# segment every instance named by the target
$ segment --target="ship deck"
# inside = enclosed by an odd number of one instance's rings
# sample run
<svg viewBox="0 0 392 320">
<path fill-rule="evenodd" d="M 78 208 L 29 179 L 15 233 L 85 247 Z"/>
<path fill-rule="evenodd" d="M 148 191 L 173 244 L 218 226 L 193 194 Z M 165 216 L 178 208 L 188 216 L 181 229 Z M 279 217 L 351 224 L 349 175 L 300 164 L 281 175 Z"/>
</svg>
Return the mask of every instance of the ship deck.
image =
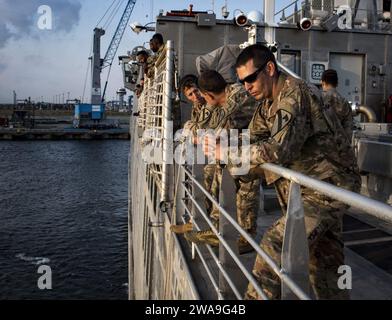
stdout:
<svg viewBox="0 0 392 320">
<path fill-rule="evenodd" d="M 392 226 L 377 221 L 364 213 L 350 210 L 344 217 L 343 237 L 345 244 L 345 264 L 351 267 L 352 273 L 352 288 L 350 295 L 352 300 L 387 300 L 392 299 Z M 217 299 L 217 295 L 198 255 L 192 261 L 191 246 L 183 237 L 179 237 L 190 268 L 200 295 L 201 299 Z M 265 190 L 265 213 L 258 218 L 258 235 L 256 239 L 259 243 L 264 232 L 278 219 L 282 216 L 273 190 Z M 205 245 L 200 245 L 199 248 L 212 272 L 215 279 L 219 279 L 219 271 L 214 261 L 210 256 Z M 256 257 L 254 252 L 239 257 L 249 271 L 251 271 Z M 249 281 L 239 272 L 238 278 L 234 279 L 240 293 L 244 293 Z M 219 255 L 217 248 L 212 248 L 214 252 Z"/>
</svg>

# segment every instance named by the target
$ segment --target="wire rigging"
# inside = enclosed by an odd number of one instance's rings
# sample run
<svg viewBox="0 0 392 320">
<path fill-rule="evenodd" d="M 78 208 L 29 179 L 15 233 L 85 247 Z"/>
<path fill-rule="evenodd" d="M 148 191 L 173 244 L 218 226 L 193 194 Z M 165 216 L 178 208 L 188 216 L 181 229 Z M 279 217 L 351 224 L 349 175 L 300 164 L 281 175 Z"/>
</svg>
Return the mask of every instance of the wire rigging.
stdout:
<svg viewBox="0 0 392 320">
<path fill-rule="evenodd" d="M 89 55 L 87 56 L 89 57 L 87 64 L 87 68 L 85 78 L 84 85 L 83 94 L 81 102 L 84 102 L 84 98 L 87 84 L 88 76 L 89 72 L 88 72 L 90 69 L 90 65 L 92 60 L 90 58 L 92 56 L 93 48 L 93 40 L 91 40 L 90 51 Z"/>
<path fill-rule="evenodd" d="M 112 64 L 110 64 L 108 71 L 106 80 L 104 88 L 104 91 L 102 97 L 102 102 L 104 102 L 105 97 L 107 88 L 108 82 L 110 75 L 112 67 Z"/>
<path fill-rule="evenodd" d="M 105 13 L 97 23 L 96 26 L 97 28 L 99 24 L 100 24 L 107 14 L 117 0 L 113 0 L 111 4 L 108 9 L 107 9 Z"/>
<path fill-rule="evenodd" d="M 113 20 L 116 16 L 119 10 L 124 2 L 124 0 L 120 0 L 117 5 L 113 10 L 104 27 L 104 29 L 107 29 L 109 27 Z M 110 75 L 113 61 L 111 61 L 109 67 L 106 80 L 102 97 L 102 99 L 103 101 L 106 93 L 108 82 Z"/>
<path fill-rule="evenodd" d="M 120 0 L 110 16 L 107 21 L 103 28 L 106 29 L 109 27 L 113 20 L 116 16 L 124 1 L 125 0 Z"/>
</svg>

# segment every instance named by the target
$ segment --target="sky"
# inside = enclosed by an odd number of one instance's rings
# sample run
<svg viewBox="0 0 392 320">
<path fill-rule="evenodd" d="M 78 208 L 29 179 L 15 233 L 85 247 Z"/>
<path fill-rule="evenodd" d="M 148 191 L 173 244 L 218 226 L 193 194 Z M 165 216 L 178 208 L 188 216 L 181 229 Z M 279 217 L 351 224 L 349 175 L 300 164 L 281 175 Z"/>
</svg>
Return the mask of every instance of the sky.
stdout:
<svg viewBox="0 0 392 320">
<path fill-rule="evenodd" d="M 25 99 L 29 97 L 34 101 L 54 102 L 56 94 L 62 102 L 63 97 L 72 99 L 84 97 L 85 102 L 90 102 L 91 88 L 90 71 L 88 67 L 88 59 L 90 55 L 94 28 L 114 0 L 0 0 L 0 103 L 13 103 L 13 90 L 17 91 L 17 99 Z M 168 11 L 173 10 L 180 10 L 188 8 L 189 4 L 193 4 L 195 11 L 215 10 L 217 17 L 221 18 L 221 7 L 225 5 L 225 0 L 137 0 L 130 21 L 144 24 L 154 21 L 160 10 Z M 153 33 L 145 33 L 135 34 L 128 26 L 116 56 L 124 55 L 135 47 L 142 44 L 150 39 Z M 117 99 L 116 91 L 123 86 L 121 70 L 116 57 L 110 75 L 107 93 L 107 100 Z M 101 52 L 102 58 L 106 52 L 126 4 L 127 0 L 115 0 L 115 4 L 122 2 L 121 7 L 106 29 L 106 34 L 102 39 Z M 248 0 L 241 3 L 237 0 L 227 0 L 227 5 L 232 19 L 234 9 L 240 9 L 245 12 L 256 10 L 263 11 L 263 0 Z M 52 11 L 52 26 L 50 30 L 42 29 L 42 23 L 49 25 L 47 21 L 43 21 L 43 11 L 37 11 L 43 5 L 48 5 Z M 277 0 L 276 5 L 277 10 L 293 1 Z M 102 87 L 106 79 L 105 70 L 102 75 Z M 86 73 L 89 77 L 84 91 Z"/>
</svg>

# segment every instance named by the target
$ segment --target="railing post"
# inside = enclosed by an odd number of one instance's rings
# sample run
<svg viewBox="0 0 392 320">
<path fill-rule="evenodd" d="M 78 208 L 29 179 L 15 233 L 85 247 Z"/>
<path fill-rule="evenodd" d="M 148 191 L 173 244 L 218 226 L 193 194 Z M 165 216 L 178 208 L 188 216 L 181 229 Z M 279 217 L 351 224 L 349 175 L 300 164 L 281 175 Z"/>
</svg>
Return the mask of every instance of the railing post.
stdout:
<svg viewBox="0 0 392 320">
<path fill-rule="evenodd" d="M 180 222 L 183 223 L 181 219 L 183 214 L 185 214 L 185 208 L 182 201 L 185 197 L 186 195 L 184 187 L 182 183 L 183 182 L 185 181 L 185 177 L 186 177 L 184 169 L 182 165 L 176 165 L 175 167 L 174 165 L 175 175 L 175 179 L 174 183 L 176 184 L 175 187 L 176 191 L 175 192 L 175 199 L 174 199 L 176 206 L 176 222 Z M 172 221 L 172 223 L 176 223 L 175 222 Z M 176 180 L 179 179 L 179 181 Z"/>
<path fill-rule="evenodd" d="M 236 188 L 233 179 L 226 168 L 223 171 L 222 181 L 219 194 L 219 203 L 236 221 Z M 240 277 L 238 277 L 238 267 L 230 255 L 224 247 L 220 244 L 219 249 L 219 260 L 225 270 L 236 286 L 238 288 Z M 220 213 L 219 218 L 219 231 L 222 236 L 227 242 L 234 252 L 238 251 L 236 242 L 238 233 L 231 223 L 226 219 L 224 215 Z M 219 274 L 219 288 L 224 299 L 236 299 L 235 295 L 225 279 L 221 271 Z"/>
<path fill-rule="evenodd" d="M 207 223 L 195 206 L 196 205 L 192 205 L 192 209 L 193 217 L 194 221 L 197 223 L 202 230 L 206 229 L 210 228 L 209 227 Z M 203 210 L 206 212 L 205 200 L 205 196 L 199 188 L 195 187 L 192 190 L 193 195 L 196 200 Z M 198 180 L 196 181 L 203 182 L 204 180 L 204 165 L 203 165 L 196 164 L 192 166 L 192 170 L 193 176 Z"/>
<path fill-rule="evenodd" d="M 163 139 L 162 144 L 163 154 L 162 177 L 162 190 L 161 201 L 169 201 L 169 182 L 170 178 L 169 173 L 169 165 L 171 162 L 171 158 L 173 154 L 173 138 L 172 140 L 173 132 L 172 133 L 173 127 L 171 120 L 172 114 L 172 75 L 174 71 L 174 52 L 173 43 L 170 39 L 167 43 L 166 61 L 164 83 L 164 90 L 163 117 L 162 121 L 163 131 Z"/>
<path fill-rule="evenodd" d="M 304 215 L 304 210 L 301 195 L 301 186 L 294 182 L 290 183 L 289 198 L 284 235 L 283 241 L 282 254 L 281 258 L 283 271 L 308 295 L 310 291 L 309 276 L 309 253 L 308 242 L 306 234 Z M 286 284 L 282 281 L 282 300 L 295 300 L 299 298 L 290 290 Z"/>
<path fill-rule="evenodd" d="M 371 30 L 376 30 L 377 28 L 377 1 L 375 0 L 368 0 L 367 3 L 367 11 L 368 29 Z"/>
<path fill-rule="evenodd" d="M 303 12 L 303 16 L 301 17 L 308 17 L 309 19 L 311 10 L 311 5 L 309 1 L 310 0 L 305 0 L 305 3 L 303 9 L 304 7 Z"/>
<path fill-rule="evenodd" d="M 296 1 L 294 7 L 294 24 L 295 24 L 300 21 L 298 14 L 299 13 L 298 10 L 298 1 Z"/>
<path fill-rule="evenodd" d="M 275 41 L 275 34 L 276 30 L 275 29 L 276 25 L 274 20 L 275 16 L 275 1 L 264 1 L 264 7 L 265 21 L 264 38 L 267 43 L 273 44 Z"/>
<path fill-rule="evenodd" d="M 286 19 L 287 19 L 285 14 L 285 10 L 283 8 L 282 13 L 282 15 L 280 19 L 280 21 L 286 21 Z"/>
</svg>

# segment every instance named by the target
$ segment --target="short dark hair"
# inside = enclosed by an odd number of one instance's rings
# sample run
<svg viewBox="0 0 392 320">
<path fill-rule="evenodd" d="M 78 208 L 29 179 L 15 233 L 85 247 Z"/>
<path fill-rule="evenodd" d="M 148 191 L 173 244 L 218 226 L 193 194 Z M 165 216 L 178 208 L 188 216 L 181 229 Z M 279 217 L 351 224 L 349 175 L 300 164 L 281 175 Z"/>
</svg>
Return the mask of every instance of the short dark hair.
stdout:
<svg viewBox="0 0 392 320">
<path fill-rule="evenodd" d="M 278 71 L 278 68 L 275 56 L 269 48 L 261 44 L 255 44 L 245 48 L 238 57 L 236 61 L 235 68 L 238 68 L 245 65 L 248 61 L 252 60 L 256 69 L 260 68 L 264 65 L 269 61 L 273 62 L 277 71 Z"/>
<path fill-rule="evenodd" d="M 198 89 L 198 77 L 192 74 L 187 74 L 189 75 L 185 75 L 180 81 L 180 85 L 179 86 L 181 92 L 184 92 L 186 88 L 187 89 L 193 87 L 197 87 Z"/>
<path fill-rule="evenodd" d="M 335 69 L 330 69 L 325 71 L 324 72 L 322 75 L 322 81 L 325 82 L 325 83 L 333 86 L 336 87 L 338 86 L 338 75 Z"/>
<path fill-rule="evenodd" d="M 217 94 L 222 93 L 225 89 L 227 85 L 227 83 L 220 73 L 214 70 L 204 70 L 206 71 L 202 72 L 198 80 L 198 85 L 201 91 L 205 92 L 209 92 Z"/>
<path fill-rule="evenodd" d="M 142 55 L 147 56 L 148 56 L 148 55 L 147 51 L 143 50 L 142 50 L 138 52 L 137 52 L 136 56 Z"/>
<path fill-rule="evenodd" d="M 155 40 L 156 41 L 161 45 L 162 45 L 164 41 L 163 42 L 163 38 L 162 34 L 158 33 L 154 34 L 151 40 Z"/>
</svg>

